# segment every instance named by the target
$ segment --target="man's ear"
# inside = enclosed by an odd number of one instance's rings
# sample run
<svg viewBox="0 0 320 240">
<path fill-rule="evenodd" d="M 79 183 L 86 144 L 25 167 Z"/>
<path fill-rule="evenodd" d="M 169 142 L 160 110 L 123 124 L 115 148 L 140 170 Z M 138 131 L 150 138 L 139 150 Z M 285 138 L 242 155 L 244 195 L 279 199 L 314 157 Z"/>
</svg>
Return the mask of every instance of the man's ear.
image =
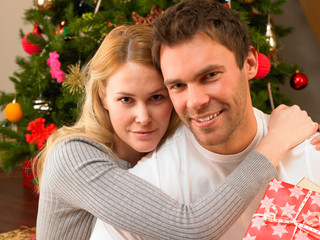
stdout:
<svg viewBox="0 0 320 240">
<path fill-rule="evenodd" d="M 249 80 L 255 77 L 257 73 L 258 67 L 258 55 L 254 47 L 250 46 L 250 47 L 247 58 L 245 64 L 247 65 L 247 69 L 248 77 Z"/>
</svg>

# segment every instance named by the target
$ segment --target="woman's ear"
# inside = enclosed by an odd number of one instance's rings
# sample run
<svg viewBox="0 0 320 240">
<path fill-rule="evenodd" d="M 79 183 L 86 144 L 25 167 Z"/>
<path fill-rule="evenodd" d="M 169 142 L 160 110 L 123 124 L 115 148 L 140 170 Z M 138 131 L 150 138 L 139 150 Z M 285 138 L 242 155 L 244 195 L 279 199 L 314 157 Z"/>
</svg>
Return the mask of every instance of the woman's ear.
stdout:
<svg viewBox="0 0 320 240">
<path fill-rule="evenodd" d="M 247 67 L 248 78 L 249 80 L 255 77 L 257 73 L 258 67 L 258 55 L 254 47 L 250 46 L 250 47 L 246 61 Z"/>
<path fill-rule="evenodd" d="M 106 111 L 107 109 L 108 111 L 108 106 L 106 96 L 105 89 L 100 88 L 99 91 L 99 96 L 102 104 Z"/>
</svg>

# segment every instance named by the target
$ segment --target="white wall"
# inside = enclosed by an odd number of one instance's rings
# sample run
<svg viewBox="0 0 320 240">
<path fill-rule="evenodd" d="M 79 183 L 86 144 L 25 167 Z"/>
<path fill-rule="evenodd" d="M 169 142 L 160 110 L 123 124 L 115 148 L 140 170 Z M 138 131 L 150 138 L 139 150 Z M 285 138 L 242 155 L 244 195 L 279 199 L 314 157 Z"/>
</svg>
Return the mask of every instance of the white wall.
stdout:
<svg viewBox="0 0 320 240">
<path fill-rule="evenodd" d="M 282 40 L 284 47 L 280 53 L 289 63 L 297 63 L 304 72 L 309 77 L 309 85 L 304 89 L 299 91 L 292 89 L 288 82 L 282 90 L 287 93 L 293 101 L 304 109 L 307 110 L 314 120 L 320 122 L 320 113 L 319 109 L 320 99 L 320 46 L 317 41 L 297 0 L 288 0 L 283 7 L 284 15 L 275 17 L 276 22 L 286 26 L 290 26 L 294 28 L 293 33 L 288 37 Z M 31 24 L 25 25 L 23 21 L 24 10 L 33 6 L 33 0 L 26 0 L 20 1 L 14 0 L 12 1 L 2 1 L 0 11 L 0 26 L 1 31 L 0 48 L 0 80 L 1 84 L 0 89 L 9 92 L 14 92 L 14 87 L 12 83 L 8 78 L 18 69 L 15 60 L 15 56 L 28 56 L 22 48 L 21 41 L 19 37 L 19 29 L 22 28 L 25 33 L 31 32 L 33 28 Z M 0 119 L 4 119 L 4 115 L 1 111 Z"/>
<path fill-rule="evenodd" d="M 287 2 L 283 5 L 284 15 L 275 17 L 275 21 L 279 24 L 290 27 L 293 27 L 293 32 L 287 37 L 280 40 L 283 45 L 283 49 L 278 53 L 285 58 L 287 63 L 298 64 L 302 72 L 308 77 L 309 83 L 306 88 L 299 90 L 295 90 L 290 86 L 289 81 L 282 89 L 282 91 L 286 92 L 294 102 L 300 106 L 303 109 L 307 111 L 314 121 L 320 122 L 320 46 L 314 34 L 300 5 L 298 0 L 287 0 Z M 319 27 L 320 23 L 318 23 Z"/>
<path fill-rule="evenodd" d="M 32 32 L 33 26 L 29 24 L 27 25 L 25 24 L 23 19 L 24 15 L 24 10 L 33 7 L 33 0 L 14 0 L 12 1 L 1 1 L 0 14 L 0 78 L 0 90 L 10 93 L 14 93 L 14 85 L 9 79 L 17 69 L 18 66 L 16 65 L 15 60 L 16 56 L 27 56 L 28 54 L 24 52 L 19 35 L 19 29 L 21 28 L 26 33 Z M 0 111 L 0 120 L 6 119 L 5 118 L 3 111 Z"/>
</svg>

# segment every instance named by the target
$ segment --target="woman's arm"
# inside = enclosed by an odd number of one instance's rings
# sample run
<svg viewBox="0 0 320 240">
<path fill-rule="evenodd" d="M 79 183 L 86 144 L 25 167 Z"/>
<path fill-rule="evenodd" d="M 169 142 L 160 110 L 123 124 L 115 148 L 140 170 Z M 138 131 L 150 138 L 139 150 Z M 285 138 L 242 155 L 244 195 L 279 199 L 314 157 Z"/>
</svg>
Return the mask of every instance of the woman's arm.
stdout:
<svg viewBox="0 0 320 240">
<path fill-rule="evenodd" d="M 277 176 L 275 168 L 264 155 L 254 151 L 242 162 L 236 170 L 217 186 L 215 190 L 209 193 L 201 199 L 189 205 L 180 204 L 149 183 L 117 167 L 111 157 L 100 145 L 85 139 L 71 139 L 56 148 L 47 164 L 45 175 L 50 176 L 50 185 L 57 199 L 63 199 L 67 206 L 77 209 L 83 209 L 106 222 L 112 225 L 133 233 L 153 239 L 217 239 L 233 223 L 246 207 L 259 189 L 266 187 L 270 179 Z M 292 123 L 296 121 L 296 125 L 289 125 L 281 120 L 270 126 L 270 131 L 273 135 L 274 141 L 263 141 L 258 147 L 264 148 L 281 153 L 286 151 L 290 145 L 294 145 L 301 141 L 301 136 L 297 136 L 294 141 L 291 135 L 289 140 L 287 134 L 274 134 L 273 129 L 290 132 L 301 125 L 298 117 L 293 117 Z M 82 222 L 69 228 L 66 222 L 60 221 L 62 227 L 66 226 L 67 231 L 75 236 L 91 236 L 87 229 L 83 227 L 85 223 L 85 218 Z M 314 125 L 310 119 L 308 124 L 304 124 L 302 134 L 306 134 L 303 139 L 308 137 Z M 64 212 L 66 207 L 58 204 L 58 209 L 62 215 L 68 214 L 69 223 L 77 212 Z M 48 228 L 47 231 L 58 236 L 59 232 Z M 271 117 L 270 124 L 275 118 L 279 115 L 275 114 Z M 44 214 L 38 221 L 46 221 Z M 279 144 L 287 141 L 291 144 Z M 277 160 L 272 163 L 276 165 Z"/>
<path fill-rule="evenodd" d="M 54 173 L 45 172 L 51 176 L 50 183 L 58 198 L 62 198 L 72 206 L 86 211 L 114 226 L 151 239 L 215 239 L 224 232 L 244 210 L 259 189 L 266 187 L 271 178 L 277 177 L 276 170 L 264 156 L 256 152 L 252 152 L 242 164 L 224 181 L 217 186 L 215 190 L 193 204 L 185 205 L 179 203 L 149 183 L 117 167 L 109 154 L 99 145 L 84 139 L 73 139 L 57 147 L 53 154 L 55 159 L 49 159 L 46 171 L 50 168 Z M 79 234 L 85 228 L 79 228 L 75 234 Z M 67 223 L 62 223 L 64 227 Z"/>
</svg>

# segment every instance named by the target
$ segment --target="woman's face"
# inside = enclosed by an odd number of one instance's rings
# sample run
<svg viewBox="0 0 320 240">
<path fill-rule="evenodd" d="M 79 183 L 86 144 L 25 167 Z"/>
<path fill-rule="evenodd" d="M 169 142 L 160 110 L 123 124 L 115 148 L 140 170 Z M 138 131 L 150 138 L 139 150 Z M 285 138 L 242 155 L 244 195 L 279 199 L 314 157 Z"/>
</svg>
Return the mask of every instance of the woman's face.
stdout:
<svg viewBox="0 0 320 240">
<path fill-rule="evenodd" d="M 127 62 L 120 67 L 117 72 L 112 75 L 107 82 L 103 103 L 106 110 L 108 110 L 112 125 L 117 135 L 116 150 L 120 157 L 125 160 L 125 157 L 133 150 L 137 152 L 149 152 L 155 149 L 155 148 L 164 135 L 168 127 L 172 110 L 172 105 L 167 91 L 165 87 L 161 76 L 152 66 L 148 66 L 131 62 Z"/>
</svg>

